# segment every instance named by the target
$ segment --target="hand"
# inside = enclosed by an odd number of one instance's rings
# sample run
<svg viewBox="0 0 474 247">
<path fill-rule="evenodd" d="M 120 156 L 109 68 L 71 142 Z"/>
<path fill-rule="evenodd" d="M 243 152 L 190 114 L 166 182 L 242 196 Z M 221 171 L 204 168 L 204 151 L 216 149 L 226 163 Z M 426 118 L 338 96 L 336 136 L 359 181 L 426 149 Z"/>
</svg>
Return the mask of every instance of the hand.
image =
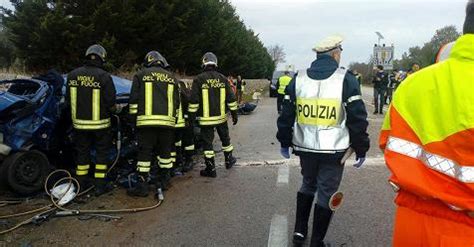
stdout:
<svg viewBox="0 0 474 247">
<path fill-rule="evenodd" d="M 290 156 L 289 147 L 283 147 L 280 149 L 280 153 L 284 158 L 289 159 L 290 159 Z"/>
<path fill-rule="evenodd" d="M 355 168 L 360 169 L 363 165 L 366 159 L 365 157 L 357 157 L 356 160 L 357 163 L 353 164 L 353 165 Z"/>
<path fill-rule="evenodd" d="M 232 111 L 231 113 L 233 125 L 236 125 L 238 121 L 238 118 L 237 111 Z"/>
</svg>

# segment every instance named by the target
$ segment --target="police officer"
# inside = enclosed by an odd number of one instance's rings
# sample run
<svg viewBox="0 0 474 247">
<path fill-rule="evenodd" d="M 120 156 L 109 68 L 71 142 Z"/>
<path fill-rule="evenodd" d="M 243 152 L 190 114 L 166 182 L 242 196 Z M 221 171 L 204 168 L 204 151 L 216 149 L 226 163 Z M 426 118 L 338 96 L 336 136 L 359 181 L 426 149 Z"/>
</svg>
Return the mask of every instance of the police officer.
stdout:
<svg viewBox="0 0 474 247">
<path fill-rule="evenodd" d="M 172 169 L 171 151 L 174 144 L 174 132 L 177 116 L 177 111 L 179 104 L 179 94 L 177 82 L 172 73 L 166 70 L 168 64 L 165 58 L 157 51 L 150 51 L 145 57 L 144 62 L 145 68 L 137 72 L 133 79 L 129 107 L 130 113 L 136 115 L 136 124 L 138 131 L 138 140 L 139 150 L 137 160 L 137 169 L 140 179 L 136 186 L 127 192 L 131 196 L 147 197 L 149 190 L 148 182 L 151 165 L 154 158 L 154 151 L 157 150 L 160 170 L 160 175 L 155 182 L 158 188 L 162 188 L 167 182 L 170 167 Z"/>
<path fill-rule="evenodd" d="M 311 246 L 324 246 L 323 240 L 325 236 L 334 210 L 336 210 L 342 198 L 342 193 L 337 192 L 343 174 L 345 153 L 351 148 L 355 150 L 358 162 L 355 166 L 360 167 L 365 159 L 365 155 L 369 148 L 369 139 L 366 131 L 368 126 L 366 109 L 361 97 L 360 87 L 355 77 L 344 69 L 339 67 L 342 49 L 342 38 L 338 36 L 331 36 L 320 42 L 314 49 L 317 53 L 317 58 L 307 70 L 299 72 L 286 89 L 283 104 L 282 113 L 278 120 L 278 130 L 277 137 L 281 144 L 281 154 L 286 158 L 290 157 L 289 148 L 293 147 L 295 154 L 299 156 L 302 170 L 303 180 L 302 186 L 297 194 L 297 203 L 296 220 L 293 240 L 295 244 L 302 244 L 307 237 L 308 221 L 316 191 L 318 195 L 315 207 Z"/>
<path fill-rule="evenodd" d="M 217 71 L 218 60 L 215 54 L 208 52 L 202 57 L 202 65 L 205 71 L 194 79 L 192 87 L 191 100 L 189 106 L 189 112 L 193 118 L 197 115 L 201 129 L 206 168 L 200 172 L 200 176 L 211 177 L 216 177 L 215 161 L 214 160 L 215 154 L 213 149 L 214 129 L 216 129 L 222 143 L 225 159 L 225 165 L 228 170 L 236 163 L 236 159 L 232 156 L 233 147 L 230 141 L 229 131 L 227 123 L 227 112 L 230 110 L 234 126 L 238 122 L 237 114 L 238 106 L 235 96 L 230 87 L 225 76 Z"/>
<path fill-rule="evenodd" d="M 85 55 L 86 59 L 85 65 L 70 72 L 67 77 L 67 91 L 66 96 L 71 110 L 71 114 L 74 132 L 73 138 L 76 154 L 76 176 L 81 185 L 86 188 L 91 184 L 88 176 L 91 164 L 91 159 L 90 155 L 92 146 L 95 146 L 96 155 L 95 160 L 95 170 L 94 175 L 95 195 L 97 196 L 107 192 L 112 188 L 105 180 L 109 162 L 109 153 L 112 147 L 112 142 L 110 130 L 111 122 L 111 113 L 115 111 L 115 103 L 116 91 L 110 74 L 104 70 L 103 65 L 106 58 L 106 50 L 98 44 L 94 44 L 88 48 Z"/>
<path fill-rule="evenodd" d="M 282 106 L 282 102 L 285 94 L 285 90 L 292 78 L 290 76 L 288 69 L 284 72 L 284 75 L 278 78 L 277 85 L 277 94 L 278 92 L 277 101 L 277 108 L 279 115 L 281 112 Z"/>
<path fill-rule="evenodd" d="M 175 173 L 182 172 L 186 172 L 192 169 L 193 165 L 192 157 L 195 149 L 194 142 L 193 124 L 190 120 L 188 116 L 188 108 L 190 95 L 190 91 L 186 85 L 183 81 L 179 81 L 180 102 L 178 109 L 178 115 L 177 122 L 175 126 L 175 146 L 172 152 L 172 160 L 174 157 L 174 162 Z"/>
</svg>

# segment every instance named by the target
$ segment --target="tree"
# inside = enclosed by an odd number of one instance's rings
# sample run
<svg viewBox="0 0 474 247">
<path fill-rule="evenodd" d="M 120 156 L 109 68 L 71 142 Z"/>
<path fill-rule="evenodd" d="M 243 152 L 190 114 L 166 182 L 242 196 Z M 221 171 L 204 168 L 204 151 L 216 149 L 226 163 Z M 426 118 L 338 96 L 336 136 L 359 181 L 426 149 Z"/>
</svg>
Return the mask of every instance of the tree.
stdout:
<svg viewBox="0 0 474 247">
<path fill-rule="evenodd" d="M 0 68 L 6 68 L 10 67 L 13 62 L 14 59 L 13 50 L 14 49 L 12 44 L 9 40 L 8 37 L 9 35 L 7 31 L 4 27 L 2 22 L 0 20 Z"/>
<path fill-rule="evenodd" d="M 175 71 L 185 74 L 194 74 L 201 71 L 201 56 L 208 51 L 214 52 L 218 57 L 220 70 L 226 74 L 240 74 L 245 77 L 266 77 L 272 74 L 275 67 L 270 56 L 258 36 L 241 21 L 234 8 L 228 0 L 129 0 L 125 1 L 105 0 L 10 0 L 16 11 L 5 11 L 1 18 L 11 35 L 10 39 L 17 49 L 16 55 L 25 60 L 25 64 L 29 69 L 38 70 L 55 67 L 65 72 L 81 64 L 85 48 L 94 43 L 101 43 L 108 51 L 108 67 L 125 70 L 135 68 L 135 64 L 141 64 L 143 58 L 148 51 L 157 50 L 164 55 Z"/>
<path fill-rule="evenodd" d="M 274 45 L 267 48 L 268 52 L 270 55 L 275 66 L 277 66 L 281 63 L 287 62 L 285 61 L 286 55 L 282 46 L 277 44 L 278 45 Z"/>
</svg>

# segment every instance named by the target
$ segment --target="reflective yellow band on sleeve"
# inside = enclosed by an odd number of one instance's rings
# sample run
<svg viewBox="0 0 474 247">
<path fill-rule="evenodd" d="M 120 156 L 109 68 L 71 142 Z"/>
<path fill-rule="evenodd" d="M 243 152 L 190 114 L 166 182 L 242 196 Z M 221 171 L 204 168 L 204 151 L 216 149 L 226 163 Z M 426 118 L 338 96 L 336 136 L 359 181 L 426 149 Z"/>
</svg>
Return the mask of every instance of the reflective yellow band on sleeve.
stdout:
<svg viewBox="0 0 474 247">
<path fill-rule="evenodd" d="M 173 112 L 174 106 L 174 85 L 172 84 L 168 84 L 167 92 L 168 104 L 168 116 L 173 117 L 175 116 L 175 113 Z"/>
<path fill-rule="evenodd" d="M 92 120 L 96 121 L 99 120 L 100 120 L 100 98 L 101 90 L 99 89 L 93 89 L 92 100 Z"/>
<path fill-rule="evenodd" d="M 145 82 L 145 115 L 152 115 L 153 109 L 153 83 L 151 82 Z"/>
<path fill-rule="evenodd" d="M 96 164 L 95 167 L 96 170 L 107 170 L 107 165 L 103 164 Z"/>
<path fill-rule="evenodd" d="M 202 93 L 203 111 L 203 117 L 205 117 L 205 118 L 210 116 L 210 111 L 209 106 L 210 108 L 209 101 L 209 89 L 202 89 Z"/>
<path fill-rule="evenodd" d="M 70 98 L 71 112 L 71 116 L 73 120 L 76 119 L 77 115 L 77 88 L 75 87 L 70 87 Z"/>
<path fill-rule="evenodd" d="M 220 88 L 220 115 L 225 115 L 225 110 L 226 106 L 225 101 L 226 103 L 226 89 L 224 88 Z"/>
</svg>

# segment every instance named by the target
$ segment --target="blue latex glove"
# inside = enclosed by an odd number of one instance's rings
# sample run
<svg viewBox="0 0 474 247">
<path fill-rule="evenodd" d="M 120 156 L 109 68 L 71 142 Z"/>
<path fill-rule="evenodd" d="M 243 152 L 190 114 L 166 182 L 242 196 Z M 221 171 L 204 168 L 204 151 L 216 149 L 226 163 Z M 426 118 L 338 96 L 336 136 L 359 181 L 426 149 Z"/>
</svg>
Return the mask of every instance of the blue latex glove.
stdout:
<svg viewBox="0 0 474 247">
<path fill-rule="evenodd" d="M 284 148 L 283 146 L 280 150 L 281 155 L 285 158 L 287 159 L 291 158 L 290 157 L 289 147 Z"/>
<path fill-rule="evenodd" d="M 365 157 L 357 157 L 356 159 L 356 163 L 352 165 L 354 166 L 354 167 L 358 169 L 362 167 L 366 159 Z"/>
</svg>

